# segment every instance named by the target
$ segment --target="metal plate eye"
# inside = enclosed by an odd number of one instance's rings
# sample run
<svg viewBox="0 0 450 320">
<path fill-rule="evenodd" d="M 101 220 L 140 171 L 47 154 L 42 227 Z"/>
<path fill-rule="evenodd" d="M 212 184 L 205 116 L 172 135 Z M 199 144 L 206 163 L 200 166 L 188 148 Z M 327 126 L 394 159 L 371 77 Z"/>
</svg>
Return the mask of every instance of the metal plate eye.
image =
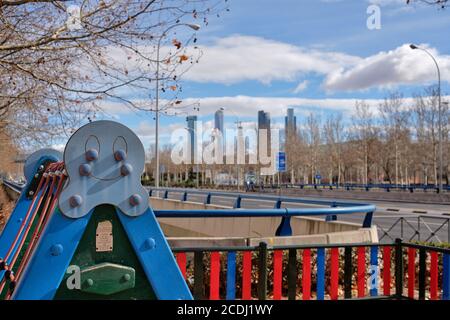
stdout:
<svg viewBox="0 0 450 320">
<path fill-rule="evenodd" d="M 93 135 L 90 135 L 86 141 L 85 144 L 85 152 L 86 160 L 89 161 L 94 161 L 98 159 L 100 151 L 100 143 L 98 137 Z"/>
<path fill-rule="evenodd" d="M 113 153 L 116 160 L 117 161 L 122 161 L 126 159 L 128 151 L 128 145 L 126 140 L 123 136 L 119 136 L 114 140 L 113 147 Z"/>
</svg>

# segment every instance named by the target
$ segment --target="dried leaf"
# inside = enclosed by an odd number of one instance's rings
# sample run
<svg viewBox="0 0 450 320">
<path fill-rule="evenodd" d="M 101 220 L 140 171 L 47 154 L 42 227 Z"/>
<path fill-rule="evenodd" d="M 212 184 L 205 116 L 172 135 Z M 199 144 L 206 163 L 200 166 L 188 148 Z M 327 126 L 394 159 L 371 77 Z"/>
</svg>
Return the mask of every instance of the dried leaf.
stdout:
<svg viewBox="0 0 450 320">
<path fill-rule="evenodd" d="M 181 42 L 176 39 L 174 39 L 173 38 L 172 43 L 177 49 L 180 49 L 182 44 L 181 43 Z"/>
<path fill-rule="evenodd" d="M 182 63 L 183 61 L 187 61 L 189 58 L 188 56 L 183 54 L 184 55 L 179 56 L 179 62 Z"/>
</svg>

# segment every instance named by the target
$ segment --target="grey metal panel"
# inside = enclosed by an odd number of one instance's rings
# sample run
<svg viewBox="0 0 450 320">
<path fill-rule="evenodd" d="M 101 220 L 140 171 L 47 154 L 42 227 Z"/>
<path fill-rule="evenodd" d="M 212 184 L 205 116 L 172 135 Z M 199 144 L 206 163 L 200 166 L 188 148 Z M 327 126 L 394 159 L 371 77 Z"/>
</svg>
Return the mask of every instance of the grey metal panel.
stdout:
<svg viewBox="0 0 450 320">
<path fill-rule="evenodd" d="M 141 184 L 140 177 L 143 171 L 145 154 L 143 145 L 137 136 L 127 127 L 114 121 L 102 120 L 87 124 L 75 132 L 69 140 L 64 151 L 64 161 L 69 180 L 59 198 L 59 207 L 64 215 L 73 218 L 78 218 L 85 215 L 96 206 L 102 204 L 110 204 L 118 207 L 121 211 L 130 216 L 137 216 L 143 214 L 148 208 L 148 194 Z M 124 160 L 116 159 L 115 151 L 123 150 L 126 156 Z M 133 206 L 133 196 L 135 201 Z"/>
</svg>

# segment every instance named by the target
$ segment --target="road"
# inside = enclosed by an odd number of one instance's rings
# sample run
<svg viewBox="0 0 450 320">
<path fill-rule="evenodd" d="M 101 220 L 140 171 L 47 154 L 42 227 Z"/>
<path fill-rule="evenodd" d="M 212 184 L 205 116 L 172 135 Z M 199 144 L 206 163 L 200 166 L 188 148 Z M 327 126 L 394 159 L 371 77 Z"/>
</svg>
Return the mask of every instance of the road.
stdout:
<svg viewBox="0 0 450 320">
<path fill-rule="evenodd" d="M 371 201 L 370 203 L 377 205 L 377 209 L 373 217 L 373 224 L 377 225 L 380 238 L 382 242 L 392 242 L 395 238 L 400 237 L 406 240 L 419 240 L 416 231 L 420 231 L 420 241 L 449 242 L 450 238 L 449 222 L 450 218 L 450 205 L 434 204 L 423 204 L 399 202 L 377 201 Z M 243 199 L 240 205 L 244 208 L 273 208 L 275 201 L 260 199 Z M 212 197 L 212 204 L 227 206 L 233 206 L 234 198 L 218 196 Z M 362 223 L 365 214 L 353 214 L 349 215 L 338 216 L 339 220 L 356 223 Z M 324 206 L 298 203 L 288 203 L 284 207 L 303 208 L 322 207 Z M 200 195 L 188 195 L 188 201 L 199 202 L 204 202 L 206 196 Z M 180 199 L 180 194 L 170 193 L 169 198 L 176 199 Z M 387 236 L 383 231 L 389 231 Z M 436 236 L 431 235 L 434 232 Z"/>
</svg>

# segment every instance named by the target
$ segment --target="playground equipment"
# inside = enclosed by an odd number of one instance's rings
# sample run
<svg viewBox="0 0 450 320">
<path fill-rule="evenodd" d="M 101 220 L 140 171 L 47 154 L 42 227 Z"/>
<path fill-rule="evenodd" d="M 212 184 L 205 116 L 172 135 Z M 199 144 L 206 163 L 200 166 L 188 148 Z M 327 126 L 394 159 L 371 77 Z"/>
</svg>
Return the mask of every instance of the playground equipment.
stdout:
<svg viewBox="0 0 450 320">
<path fill-rule="evenodd" d="M 333 221 L 341 214 L 365 213 L 362 227 L 370 227 L 374 205 L 331 202 L 328 208 L 282 208 L 280 204 L 291 202 L 291 198 L 276 198 L 274 209 L 241 209 L 241 200 L 250 199 L 256 195 L 238 195 L 233 209 L 213 210 L 154 210 L 149 206 L 148 193 L 141 185 L 140 178 L 144 163 L 144 149 L 136 135 L 123 125 L 110 121 L 99 121 L 82 126 L 70 139 L 63 154 L 49 149 L 40 150 L 29 157 L 23 168 L 27 184 L 22 187 L 7 184 L 11 188 L 22 192 L 0 238 L 0 299 L 180 299 L 205 298 L 205 288 L 209 288 L 209 298 L 280 299 L 283 295 L 283 272 L 288 272 L 288 299 L 297 299 L 299 294 L 297 264 L 301 252 L 302 299 L 325 299 L 327 293 L 331 299 L 338 299 L 340 257 L 344 252 L 344 298 L 352 298 L 352 275 L 356 274 L 358 288 L 357 297 L 380 297 L 377 281 L 367 286 L 367 280 L 378 274 L 383 260 L 383 296 L 391 296 L 394 282 L 396 299 L 404 296 L 403 273 L 403 251 L 408 251 L 408 297 L 415 298 L 416 250 L 419 250 L 419 300 L 426 297 L 426 281 L 430 283 L 429 295 L 431 299 L 450 299 L 450 250 L 403 243 L 385 244 L 297 245 L 278 247 L 261 242 L 258 246 L 249 244 L 242 247 L 169 247 L 156 218 L 229 217 L 280 217 L 281 223 L 276 236 L 289 236 L 291 232 L 289 221 L 294 216 L 325 216 L 327 221 Z M 189 255 L 194 256 L 193 295 L 188 287 Z M 273 294 L 268 296 L 268 268 L 273 268 Z M 253 267 L 257 261 L 258 288 L 255 293 Z M 212 197 L 225 196 L 219 193 L 208 192 L 204 203 L 210 203 Z M 226 270 L 226 288 L 220 287 L 220 274 Z M 181 190 L 152 190 L 164 193 L 164 198 Z M 182 198 L 185 202 L 190 194 L 199 191 L 182 190 Z M 209 263 L 209 284 L 205 284 L 204 270 Z M 357 269 L 352 266 L 352 252 L 357 254 Z M 283 256 L 288 252 L 287 271 L 283 269 Z M 395 261 L 391 263 L 391 249 L 395 249 Z M 226 258 L 227 269 L 223 268 L 221 258 Z M 425 263 L 429 254 L 431 261 L 429 269 Z M 370 259 L 366 260 L 366 251 L 370 247 Z M 321 202 L 303 200 L 312 204 L 325 204 Z M 378 257 L 379 248 L 383 250 L 383 258 Z M 331 284 L 328 293 L 325 285 L 328 280 Z M 390 271 L 391 265 L 395 271 L 393 279 Z M 273 264 L 268 265 L 269 255 Z M 366 269 L 370 262 L 370 274 Z"/>
<path fill-rule="evenodd" d="M 97 299 L 101 298 L 116 299 L 193 299 L 152 210 L 148 204 L 148 194 L 139 182 L 144 163 L 144 148 L 135 134 L 125 126 L 111 121 L 99 121 L 84 126 L 74 133 L 67 144 L 63 155 L 53 150 L 41 150 L 30 156 L 25 165 L 24 172 L 27 182 L 4 230 L 0 237 L 0 295 L 6 299 Z"/>
</svg>

